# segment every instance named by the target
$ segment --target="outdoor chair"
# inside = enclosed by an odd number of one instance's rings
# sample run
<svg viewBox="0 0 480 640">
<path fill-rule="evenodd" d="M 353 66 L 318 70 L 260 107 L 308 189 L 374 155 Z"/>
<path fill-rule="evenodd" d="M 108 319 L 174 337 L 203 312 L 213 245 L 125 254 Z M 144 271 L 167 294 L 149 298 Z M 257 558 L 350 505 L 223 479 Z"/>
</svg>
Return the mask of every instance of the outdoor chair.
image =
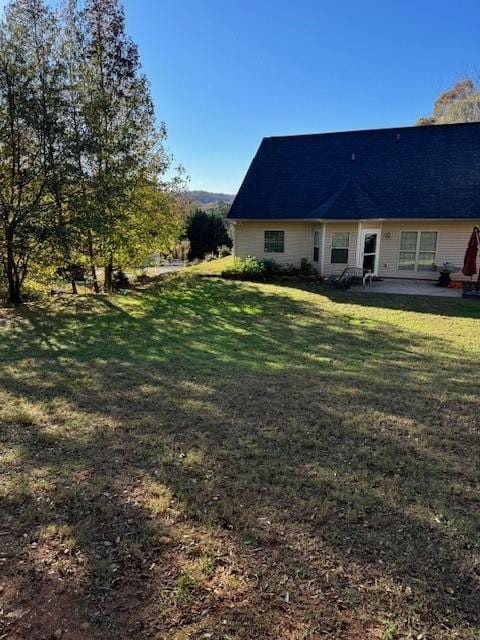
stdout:
<svg viewBox="0 0 480 640">
<path fill-rule="evenodd" d="M 368 280 L 371 285 L 372 283 L 373 273 L 358 267 L 348 267 L 339 275 L 333 275 L 329 277 L 327 281 L 337 287 L 346 289 L 355 284 L 364 286 Z"/>
</svg>

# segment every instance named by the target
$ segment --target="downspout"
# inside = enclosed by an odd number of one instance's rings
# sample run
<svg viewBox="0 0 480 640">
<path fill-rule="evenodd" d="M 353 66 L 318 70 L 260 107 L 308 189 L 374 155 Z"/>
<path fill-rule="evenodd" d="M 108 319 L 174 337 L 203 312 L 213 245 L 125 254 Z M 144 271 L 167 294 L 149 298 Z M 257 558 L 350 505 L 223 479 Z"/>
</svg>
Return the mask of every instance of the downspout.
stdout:
<svg viewBox="0 0 480 640">
<path fill-rule="evenodd" d="M 362 232 L 363 228 L 361 219 L 360 221 L 359 219 L 357 227 L 357 237 L 356 256 L 355 263 L 358 268 L 363 268 L 362 257 Z"/>
<path fill-rule="evenodd" d="M 326 234 L 326 222 L 323 222 L 322 236 L 321 251 L 321 276 L 324 277 L 325 271 L 325 256 Z"/>
</svg>

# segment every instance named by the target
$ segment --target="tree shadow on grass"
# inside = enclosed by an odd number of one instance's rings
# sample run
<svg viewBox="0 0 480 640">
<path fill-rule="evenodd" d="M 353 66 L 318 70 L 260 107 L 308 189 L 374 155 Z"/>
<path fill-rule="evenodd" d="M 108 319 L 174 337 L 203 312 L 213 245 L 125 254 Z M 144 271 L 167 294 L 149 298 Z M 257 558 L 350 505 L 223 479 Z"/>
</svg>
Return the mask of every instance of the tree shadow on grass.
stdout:
<svg viewBox="0 0 480 640">
<path fill-rule="evenodd" d="M 2 540 L 9 561 L 1 566 L 0 579 L 11 604 L 8 611 L 3 610 L 5 630 L 18 634 L 11 637 L 50 638 L 60 630 L 67 630 L 66 637 L 90 637 L 92 633 L 103 638 L 130 637 L 142 627 L 141 619 L 134 615 L 151 592 L 151 572 L 148 567 L 154 557 L 158 560 L 164 552 L 162 538 L 168 531 L 168 523 L 155 522 L 146 507 L 132 498 L 134 479 L 130 478 L 122 457 L 115 448 L 109 435 L 98 430 L 87 438 L 76 439 L 62 434 L 54 434 L 37 425 L 18 424 L 3 427 L 0 443 L 15 449 L 17 455 L 6 474 L 7 481 L 10 485 L 0 501 L 1 525 L 6 528 Z"/>
<path fill-rule="evenodd" d="M 36 550 L 46 544 L 44 529 L 54 522 L 66 527 L 76 544 L 61 575 L 54 555 L 55 594 L 63 583 L 74 589 L 68 602 L 79 605 L 78 621 L 88 620 L 90 637 L 173 637 L 182 630 L 188 637 L 293 638 L 362 638 L 377 632 L 386 618 L 392 619 L 401 634 L 428 632 L 438 638 L 474 638 L 478 630 L 478 422 L 478 361 L 427 336 L 390 327 L 293 297 L 280 289 L 193 280 L 162 292 L 131 296 L 118 311 L 110 299 L 97 300 L 95 308 L 48 314 L 29 313 L 12 346 L 0 346 L 3 389 L 8 395 L 42 409 L 34 424 L 9 424 L 1 438 L 17 455 L 7 475 L 22 497 L 4 504 L 9 516 L 10 577 L 20 574 L 27 595 L 47 580 Z M 47 611 L 53 603 L 44 602 L 16 625 L 18 634 Z M 212 555 L 213 567 L 199 576 L 193 565 L 203 553 Z M 441 380 L 455 379 L 455 390 L 444 389 Z M 26 606 L 19 595 L 12 598 L 11 606 Z"/>
<path fill-rule="evenodd" d="M 317 292 L 335 302 L 342 304 L 352 304 L 361 306 L 394 310 L 411 311 L 428 315 L 464 318 L 480 319 L 480 302 L 476 300 L 436 296 L 430 296 L 372 293 L 365 291 L 355 291 L 338 289 L 327 284 L 307 285 L 301 287 L 313 292 Z"/>
</svg>

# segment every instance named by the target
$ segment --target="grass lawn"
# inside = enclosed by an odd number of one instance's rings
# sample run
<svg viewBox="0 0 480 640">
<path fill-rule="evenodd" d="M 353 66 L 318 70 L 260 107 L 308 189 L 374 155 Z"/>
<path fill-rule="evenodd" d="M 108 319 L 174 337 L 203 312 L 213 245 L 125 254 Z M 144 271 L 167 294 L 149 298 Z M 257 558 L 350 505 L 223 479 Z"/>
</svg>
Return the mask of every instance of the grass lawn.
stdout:
<svg viewBox="0 0 480 640">
<path fill-rule="evenodd" d="M 96 640 L 132 639 L 387 640 L 472 640 L 480 638 L 480 439 L 480 304 L 470 300 L 353 294 L 317 287 L 240 283 L 182 274 L 150 290 L 113 297 L 78 297 L 0 313 L 0 638 Z"/>
<path fill-rule="evenodd" d="M 197 264 L 187 267 L 186 271 L 191 274 L 212 275 L 220 275 L 223 270 L 232 264 L 234 260 L 233 256 L 229 256 L 222 258 L 218 259 L 207 262 L 204 261 Z"/>
</svg>

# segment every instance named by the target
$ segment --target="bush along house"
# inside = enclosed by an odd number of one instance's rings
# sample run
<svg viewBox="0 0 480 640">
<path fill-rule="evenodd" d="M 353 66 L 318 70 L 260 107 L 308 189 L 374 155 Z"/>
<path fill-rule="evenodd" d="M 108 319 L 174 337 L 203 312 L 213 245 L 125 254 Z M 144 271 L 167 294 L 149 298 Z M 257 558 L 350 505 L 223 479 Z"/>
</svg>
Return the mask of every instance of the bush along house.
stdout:
<svg viewBox="0 0 480 640">
<path fill-rule="evenodd" d="M 480 226 L 480 123 L 399 128 L 264 138 L 227 216 L 234 229 L 234 256 L 243 258 L 252 256 L 298 267 L 305 258 L 325 277 L 341 272 L 348 266 L 360 267 L 381 278 L 404 278 L 436 280 L 446 264 L 456 279 L 467 279 L 461 272 L 466 248 L 474 226 Z"/>
</svg>

